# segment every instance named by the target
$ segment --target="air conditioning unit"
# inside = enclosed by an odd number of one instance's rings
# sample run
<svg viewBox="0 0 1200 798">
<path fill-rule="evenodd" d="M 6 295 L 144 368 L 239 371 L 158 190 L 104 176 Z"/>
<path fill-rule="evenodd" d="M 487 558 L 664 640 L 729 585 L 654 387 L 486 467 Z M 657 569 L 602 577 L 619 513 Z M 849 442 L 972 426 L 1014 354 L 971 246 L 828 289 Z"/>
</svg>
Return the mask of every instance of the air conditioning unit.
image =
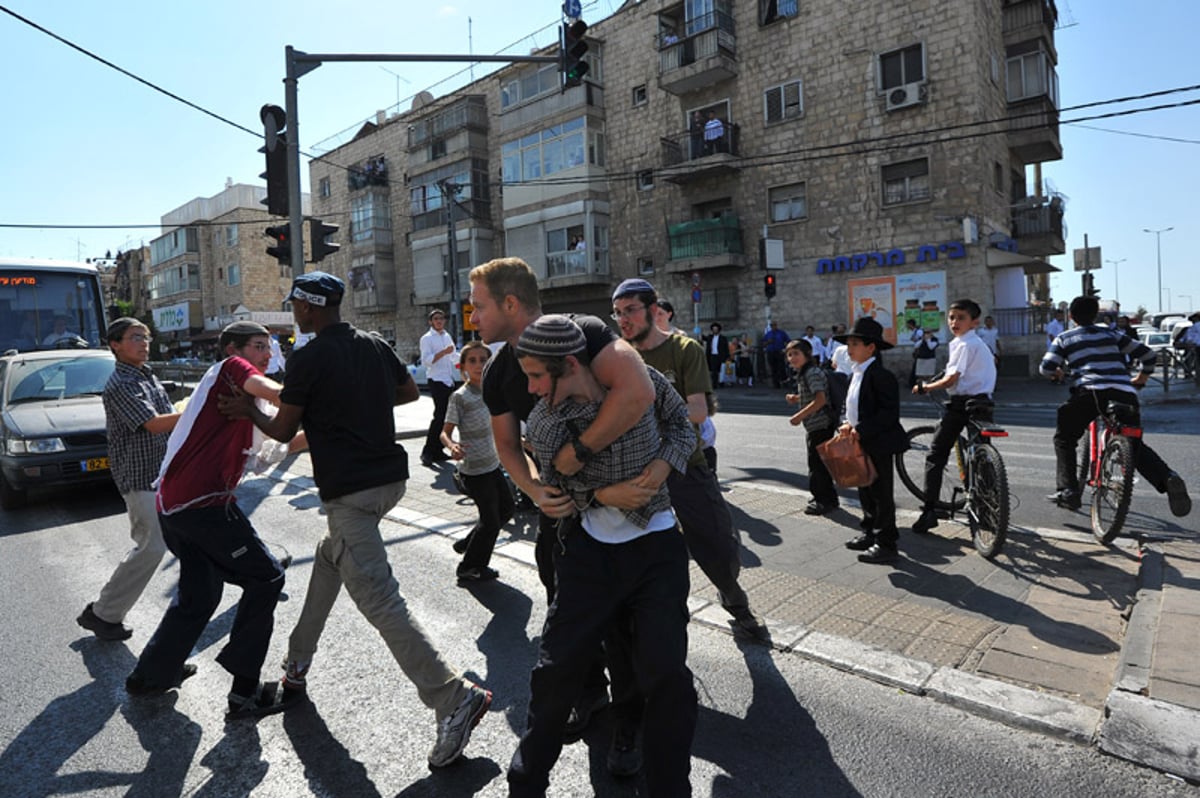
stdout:
<svg viewBox="0 0 1200 798">
<path fill-rule="evenodd" d="M 890 111 L 925 103 L 928 97 L 928 88 L 926 82 L 911 83 L 888 90 L 885 95 L 886 105 L 886 110 Z"/>
</svg>

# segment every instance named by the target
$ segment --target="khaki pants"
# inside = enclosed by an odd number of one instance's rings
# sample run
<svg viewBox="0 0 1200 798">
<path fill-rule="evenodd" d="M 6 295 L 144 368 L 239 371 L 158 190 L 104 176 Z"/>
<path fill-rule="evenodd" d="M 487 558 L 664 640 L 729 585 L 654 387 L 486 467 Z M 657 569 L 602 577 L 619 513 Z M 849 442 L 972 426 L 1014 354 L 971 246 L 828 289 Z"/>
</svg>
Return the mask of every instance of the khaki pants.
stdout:
<svg viewBox="0 0 1200 798">
<path fill-rule="evenodd" d="M 304 663 L 311 662 L 326 621 L 343 584 L 361 613 L 380 633 L 400 668 L 417 689 L 421 701 L 436 712 L 439 720 L 452 712 L 465 697 L 466 689 L 460 673 L 449 666 L 428 639 L 416 619 L 411 615 L 390 567 L 379 529 L 380 520 L 405 494 L 405 482 L 398 482 L 353 493 L 324 503 L 328 521 L 328 533 L 317 545 L 310 579 L 301 615 L 289 639 L 289 660 Z"/>
<path fill-rule="evenodd" d="M 158 567 L 166 550 L 156 509 L 154 491 L 132 491 L 123 495 L 131 525 L 130 534 L 135 544 L 115 570 L 93 605 L 93 611 L 101 620 L 120 624 L 141 595 Z"/>
</svg>

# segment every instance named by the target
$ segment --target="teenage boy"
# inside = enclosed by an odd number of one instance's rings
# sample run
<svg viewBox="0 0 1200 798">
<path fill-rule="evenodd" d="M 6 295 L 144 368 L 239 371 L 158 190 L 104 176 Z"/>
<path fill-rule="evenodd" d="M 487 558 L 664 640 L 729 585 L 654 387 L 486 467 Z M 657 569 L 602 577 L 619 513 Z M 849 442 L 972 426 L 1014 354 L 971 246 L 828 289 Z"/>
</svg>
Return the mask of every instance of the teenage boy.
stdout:
<svg viewBox="0 0 1200 798">
<path fill-rule="evenodd" d="M 126 506 L 134 546 L 126 555 L 101 591 L 97 600 L 87 604 L 76 623 L 104 640 L 126 640 L 132 635 L 132 630 L 122 622 L 150 581 L 166 550 L 155 506 L 155 493 L 152 486 L 166 450 L 168 436 L 179 418 L 163 386 L 147 365 L 152 338 L 146 325 L 132 317 L 122 317 L 111 323 L 106 332 L 106 338 L 117 362 L 103 392 L 112 476 Z"/>
<path fill-rule="evenodd" d="M 1076 456 L 1077 444 L 1090 422 L 1112 401 L 1138 408 L 1136 389 L 1144 386 L 1155 366 L 1157 355 L 1150 348 L 1115 330 L 1096 322 L 1099 306 L 1096 297 L 1080 296 L 1073 300 L 1069 309 L 1071 318 L 1077 326 L 1059 334 L 1052 341 L 1040 365 L 1040 373 L 1057 381 L 1062 381 L 1064 372 L 1069 372 L 1071 390 L 1069 399 L 1058 408 L 1054 444 L 1056 456 L 1056 493 L 1047 498 L 1060 506 L 1073 510 L 1081 507 Z M 1160 493 L 1167 493 L 1171 513 L 1178 517 L 1187 516 L 1192 506 L 1184 482 L 1143 439 L 1135 442 L 1137 471 Z M 1125 363 L 1126 356 L 1140 364 L 1139 374 L 1131 379 Z"/>
<path fill-rule="evenodd" d="M 946 390 L 950 397 L 941 420 L 938 425 L 925 463 L 924 488 L 926 499 L 920 516 L 911 528 L 914 533 L 926 534 L 938 525 L 935 508 L 941 489 L 945 465 L 956 440 L 968 423 L 968 403 L 990 402 L 996 380 L 995 358 L 991 350 L 976 331 L 981 313 L 981 307 L 973 300 L 964 298 L 951 302 L 947 316 L 947 323 L 953 337 L 949 345 L 949 359 L 942 377 L 929 382 L 919 381 L 912 388 L 912 394 L 923 394 L 932 390 Z"/>
<path fill-rule="evenodd" d="M 542 468 L 542 478 L 569 498 L 572 512 L 560 522 L 556 543 L 558 575 L 557 591 L 542 632 L 537 663 L 532 673 L 527 725 L 507 774 L 511 797 L 546 796 L 550 772 L 561 751 L 564 730 L 575 696 L 601 639 L 630 635 L 633 664 L 645 701 L 643 741 L 646 783 L 649 795 L 689 796 L 690 748 L 696 720 L 696 694 L 687 661 L 687 550 L 676 524 L 664 478 L 666 471 L 683 471 L 697 443 L 682 399 L 658 372 L 647 370 L 655 388 L 655 402 L 629 431 L 587 458 L 582 469 L 569 476 L 558 472 L 552 464 L 561 447 L 575 441 L 596 421 L 606 392 L 589 369 L 585 333 L 565 315 L 545 315 L 530 324 L 519 336 L 515 349 L 530 392 L 541 398 L 528 416 L 527 435 Z M 637 477 L 644 469 L 658 485 L 650 500 L 632 511 L 602 504 L 595 489 Z M 611 635 L 618 622 L 627 632 Z"/>
<path fill-rule="evenodd" d="M 247 419 L 227 420 L 218 410 L 218 398 L 240 390 L 268 402 L 277 403 L 280 386 L 262 375 L 272 356 L 268 330 L 255 322 L 238 321 L 223 329 L 218 344 L 225 358 L 204 374 L 170 437 L 157 484 L 157 507 L 166 545 L 179 560 L 180 572 L 176 595 L 125 684 L 131 694 L 155 693 L 173 684 L 220 602 L 225 582 L 243 588 L 235 623 L 217 661 L 234 677 L 228 699 L 227 718 L 272 714 L 295 705 L 304 693 L 288 693 L 276 682 L 261 684 L 259 678 L 273 629 L 273 613 L 284 584 L 284 572 L 239 507 L 234 492 L 252 452 L 261 448 L 263 437 Z"/>
</svg>

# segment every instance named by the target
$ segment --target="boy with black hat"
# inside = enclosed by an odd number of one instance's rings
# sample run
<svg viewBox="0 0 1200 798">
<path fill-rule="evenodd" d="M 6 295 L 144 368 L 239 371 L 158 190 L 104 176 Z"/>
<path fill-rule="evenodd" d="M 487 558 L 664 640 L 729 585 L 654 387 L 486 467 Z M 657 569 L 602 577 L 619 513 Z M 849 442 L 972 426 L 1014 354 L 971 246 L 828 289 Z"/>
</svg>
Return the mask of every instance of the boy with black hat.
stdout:
<svg viewBox="0 0 1200 798">
<path fill-rule="evenodd" d="M 873 484 L 858 489 L 860 503 L 863 509 L 862 534 L 845 544 L 847 548 L 859 552 L 858 561 L 869 563 L 891 563 L 898 557 L 894 491 L 893 456 L 909 447 L 907 436 L 899 422 L 899 388 L 897 379 L 879 360 L 878 353 L 893 346 L 884 339 L 882 326 L 872 318 L 864 317 L 856 320 L 849 334 L 834 336 L 837 343 L 846 343 L 849 356 L 854 364 L 845 407 L 846 420 L 839 429 L 838 435 L 857 435 L 863 449 L 874 465 L 878 476 Z"/>
</svg>

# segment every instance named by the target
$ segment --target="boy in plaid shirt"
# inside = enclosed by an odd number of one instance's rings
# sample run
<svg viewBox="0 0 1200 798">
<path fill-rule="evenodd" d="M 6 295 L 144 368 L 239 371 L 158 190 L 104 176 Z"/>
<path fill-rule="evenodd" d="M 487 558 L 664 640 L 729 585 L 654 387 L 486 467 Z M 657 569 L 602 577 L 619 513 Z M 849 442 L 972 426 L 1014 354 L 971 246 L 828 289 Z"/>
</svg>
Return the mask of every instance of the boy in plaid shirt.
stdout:
<svg viewBox="0 0 1200 798">
<path fill-rule="evenodd" d="M 797 392 L 786 396 L 787 403 L 801 407 L 790 419 L 791 426 L 803 425 L 805 429 L 810 491 L 813 497 L 803 512 L 810 515 L 824 515 L 837 508 L 839 501 L 833 480 L 815 447 L 833 438 L 838 421 L 828 400 L 828 379 L 813 357 L 812 345 L 805 339 L 796 339 L 788 343 L 784 352 L 790 367 L 797 372 Z"/>
</svg>

